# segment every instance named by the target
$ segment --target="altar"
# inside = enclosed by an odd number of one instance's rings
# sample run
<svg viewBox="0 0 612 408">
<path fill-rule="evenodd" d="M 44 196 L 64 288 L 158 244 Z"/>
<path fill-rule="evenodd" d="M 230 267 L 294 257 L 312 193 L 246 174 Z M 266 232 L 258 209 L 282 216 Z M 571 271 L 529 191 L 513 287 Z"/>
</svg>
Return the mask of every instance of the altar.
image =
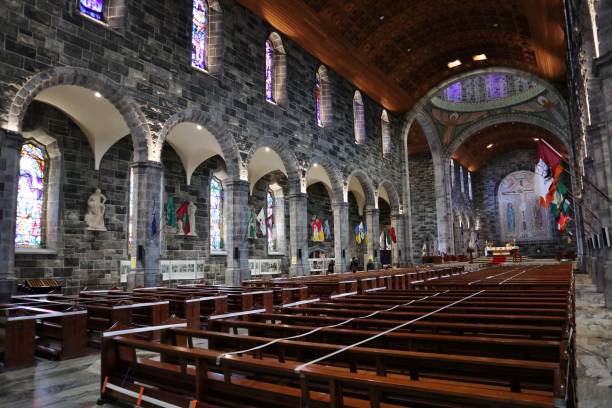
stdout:
<svg viewBox="0 0 612 408">
<path fill-rule="evenodd" d="M 514 244 L 507 244 L 504 246 L 485 246 L 485 256 L 508 256 L 514 253 L 519 251 L 519 247 Z"/>
</svg>

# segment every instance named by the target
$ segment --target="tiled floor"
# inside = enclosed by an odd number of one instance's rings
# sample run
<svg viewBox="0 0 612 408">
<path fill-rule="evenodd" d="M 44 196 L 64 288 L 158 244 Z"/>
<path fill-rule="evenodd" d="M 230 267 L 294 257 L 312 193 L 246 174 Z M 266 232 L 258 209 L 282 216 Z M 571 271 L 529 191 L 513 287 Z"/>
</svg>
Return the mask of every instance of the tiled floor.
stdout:
<svg viewBox="0 0 612 408">
<path fill-rule="evenodd" d="M 61 362 L 52 362 L 40 359 L 35 367 L 7 372 L 0 374 L 0 407 L 30 408 L 77 408 L 94 407 L 98 398 L 100 362 L 98 351 L 88 356 Z M 603 297 L 597 293 L 587 277 L 579 275 L 577 279 L 577 355 L 579 408 L 612 408 L 612 311 L 603 308 Z M 107 403 L 104 407 L 112 406 Z"/>
</svg>

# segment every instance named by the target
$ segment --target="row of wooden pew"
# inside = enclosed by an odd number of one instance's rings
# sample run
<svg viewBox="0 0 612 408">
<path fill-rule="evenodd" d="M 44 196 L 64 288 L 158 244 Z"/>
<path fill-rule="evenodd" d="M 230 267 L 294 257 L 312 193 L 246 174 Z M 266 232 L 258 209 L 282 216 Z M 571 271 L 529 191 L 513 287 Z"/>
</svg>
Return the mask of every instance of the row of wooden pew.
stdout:
<svg viewBox="0 0 612 408">
<path fill-rule="evenodd" d="M 542 407 L 576 406 L 574 348 L 574 290 L 571 265 L 547 265 L 535 267 L 495 267 L 465 274 L 444 274 L 412 280 L 409 288 L 393 288 L 393 279 L 376 276 L 376 286 L 358 285 L 362 290 L 344 292 L 341 296 L 313 297 L 289 303 L 281 303 L 248 314 L 236 313 L 211 318 L 198 328 L 184 320 L 174 316 L 160 326 L 134 329 L 119 323 L 103 334 L 101 396 L 105 400 L 141 401 L 151 406 L 201 407 L 206 406 L 241 407 Z M 306 288 L 316 278 L 299 280 Z M 179 290 L 195 290 L 190 286 Z"/>
</svg>

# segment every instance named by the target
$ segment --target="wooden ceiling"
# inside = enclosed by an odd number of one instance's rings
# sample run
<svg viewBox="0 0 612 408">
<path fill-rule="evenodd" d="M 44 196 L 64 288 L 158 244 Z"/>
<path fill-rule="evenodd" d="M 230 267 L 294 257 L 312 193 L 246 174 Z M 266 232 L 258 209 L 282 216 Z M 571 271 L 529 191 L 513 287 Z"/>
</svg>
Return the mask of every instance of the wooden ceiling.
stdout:
<svg viewBox="0 0 612 408">
<path fill-rule="evenodd" d="M 488 127 L 473 135 L 462 144 L 456 151 L 453 158 L 470 171 L 477 171 L 494 157 L 500 154 L 519 149 L 533 149 L 535 158 L 536 138 L 542 138 L 550 144 L 567 158 L 567 150 L 563 144 L 556 136 L 544 129 L 534 125 L 518 123 L 505 123 L 499 125 Z M 494 145 L 490 148 L 487 148 L 490 144 Z"/>
<path fill-rule="evenodd" d="M 478 68 L 490 66 L 504 66 L 528 71 L 553 82 L 563 82 L 565 78 L 563 15 L 563 0 L 306 0 L 237 0 L 243 5 L 270 23 L 277 30 L 296 42 L 386 108 L 397 113 L 407 111 L 426 93 L 444 80 L 456 74 Z M 472 55 L 486 53 L 488 60 L 473 63 Z M 447 63 L 459 58 L 464 64 L 449 70 Z"/>
</svg>

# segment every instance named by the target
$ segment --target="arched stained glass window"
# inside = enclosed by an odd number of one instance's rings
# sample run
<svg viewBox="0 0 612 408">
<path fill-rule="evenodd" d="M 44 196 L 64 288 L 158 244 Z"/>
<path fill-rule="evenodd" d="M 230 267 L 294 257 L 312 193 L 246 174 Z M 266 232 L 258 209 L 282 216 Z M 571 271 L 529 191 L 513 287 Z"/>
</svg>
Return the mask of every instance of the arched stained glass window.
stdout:
<svg viewBox="0 0 612 408">
<path fill-rule="evenodd" d="M 381 128 L 382 142 L 383 158 L 391 158 L 391 145 L 390 124 L 387 111 L 383 109 L 381 117 Z"/>
<path fill-rule="evenodd" d="M 273 103 L 275 102 L 274 95 L 274 48 L 272 42 L 268 39 L 265 44 L 265 67 L 266 89 L 266 101 Z"/>
<path fill-rule="evenodd" d="M 451 188 L 453 188 L 455 184 L 455 167 L 454 160 L 452 159 L 450 159 L 450 163 L 451 183 Z"/>
<path fill-rule="evenodd" d="M 206 0 L 193 0 L 192 33 L 192 66 L 202 70 L 207 70 L 207 54 L 208 32 L 208 24 L 209 20 L 208 5 Z"/>
<path fill-rule="evenodd" d="M 79 12 L 87 16 L 99 21 L 104 21 L 105 19 L 104 12 L 105 0 L 79 0 Z"/>
<path fill-rule="evenodd" d="M 223 193 L 223 189 L 221 181 L 217 177 L 212 177 L 210 184 L 210 248 L 214 251 L 219 251 L 224 249 L 223 235 L 224 237 L 223 228 L 223 210 L 224 206 Z"/>
<path fill-rule="evenodd" d="M 360 145 L 365 144 L 366 139 L 365 128 L 364 106 L 362 97 L 360 92 L 356 90 L 353 101 L 354 121 L 355 143 Z"/>
<path fill-rule="evenodd" d="M 472 186 L 471 176 L 471 172 L 469 171 L 467 172 L 468 188 L 468 195 L 471 201 L 473 199 Z"/>
<path fill-rule="evenodd" d="M 460 174 L 460 187 L 461 193 L 463 193 L 465 192 L 464 181 L 464 170 L 462 165 L 459 166 Z"/>
<path fill-rule="evenodd" d="M 22 247 L 39 248 L 43 246 L 43 234 L 44 212 L 46 196 L 47 170 L 47 157 L 46 152 L 43 148 L 31 143 L 27 143 L 22 146 L 20 162 L 20 174 L 18 184 L 16 230 L 15 243 L 17 247 Z"/>
<path fill-rule="evenodd" d="M 266 228 L 267 232 L 268 252 L 272 252 L 276 251 L 276 232 L 274 218 L 275 220 L 275 204 L 274 193 L 269 189 L 266 196 Z"/>
<path fill-rule="evenodd" d="M 322 91 L 321 78 L 318 72 L 315 79 L 315 91 L 316 113 L 316 117 L 318 127 L 323 127 L 322 108 Z"/>
</svg>

